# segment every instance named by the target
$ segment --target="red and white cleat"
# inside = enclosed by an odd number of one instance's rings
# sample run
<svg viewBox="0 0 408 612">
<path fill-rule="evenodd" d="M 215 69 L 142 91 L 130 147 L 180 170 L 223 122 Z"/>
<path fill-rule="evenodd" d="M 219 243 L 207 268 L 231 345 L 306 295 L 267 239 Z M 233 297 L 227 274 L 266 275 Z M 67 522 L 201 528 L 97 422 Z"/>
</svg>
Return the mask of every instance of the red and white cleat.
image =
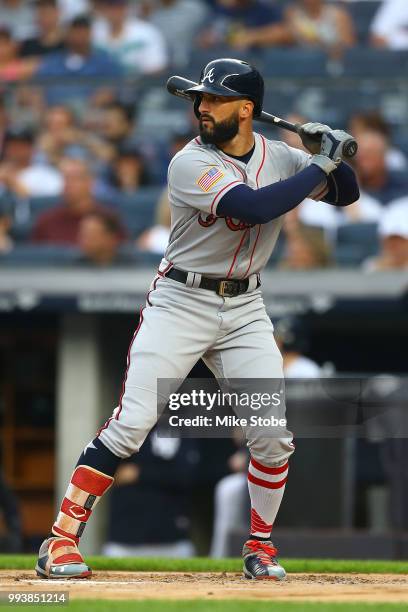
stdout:
<svg viewBox="0 0 408 612">
<path fill-rule="evenodd" d="M 48 579 L 67 579 L 78 578 L 76 579 L 89 578 L 92 576 L 92 571 L 86 564 L 75 542 L 65 537 L 50 537 L 43 542 L 40 548 L 38 561 L 35 569 L 38 576 Z"/>
<path fill-rule="evenodd" d="M 286 573 L 284 569 L 279 563 L 277 559 L 278 550 L 273 545 L 271 541 L 266 542 L 250 539 L 244 543 L 242 554 L 244 563 L 243 571 L 246 578 L 259 580 L 266 579 L 282 581 L 286 578 Z"/>
</svg>

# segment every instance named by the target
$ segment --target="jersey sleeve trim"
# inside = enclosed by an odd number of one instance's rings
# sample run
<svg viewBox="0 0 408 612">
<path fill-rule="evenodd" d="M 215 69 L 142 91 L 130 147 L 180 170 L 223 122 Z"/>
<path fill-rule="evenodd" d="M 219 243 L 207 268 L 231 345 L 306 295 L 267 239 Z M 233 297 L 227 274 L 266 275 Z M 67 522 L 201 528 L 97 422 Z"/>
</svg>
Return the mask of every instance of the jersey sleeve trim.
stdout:
<svg viewBox="0 0 408 612">
<path fill-rule="evenodd" d="M 212 202 L 210 210 L 211 214 L 214 214 L 214 206 L 221 195 L 228 189 L 237 184 L 242 184 L 242 181 L 238 180 L 235 180 L 226 185 L 217 193 Z"/>
</svg>

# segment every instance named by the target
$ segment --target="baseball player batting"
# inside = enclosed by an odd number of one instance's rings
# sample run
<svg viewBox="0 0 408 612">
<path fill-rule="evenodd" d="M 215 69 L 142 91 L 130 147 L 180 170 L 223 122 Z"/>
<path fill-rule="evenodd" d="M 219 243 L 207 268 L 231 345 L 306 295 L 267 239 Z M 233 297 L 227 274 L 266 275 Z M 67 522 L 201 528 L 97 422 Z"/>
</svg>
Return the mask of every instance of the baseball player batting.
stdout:
<svg viewBox="0 0 408 612">
<path fill-rule="evenodd" d="M 171 233 L 165 256 L 152 283 L 128 352 L 127 366 L 120 400 L 111 417 L 84 450 L 75 468 L 50 535 L 41 545 L 36 572 L 46 578 L 87 578 L 92 573 L 79 552 L 78 543 L 95 506 L 112 484 L 119 462 L 138 451 L 157 420 L 157 378 L 183 380 L 201 357 L 218 379 L 283 379 L 282 360 L 262 298 L 260 275 L 272 252 L 282 225 L 283 215 L 309 197 L 339 206 L 349 205 L 358 199 L 359 191 L 354 171 L 342 160 L 343 144 L 351 139 L 349 134 L 318 123 L 308 123 L 301 127 L 303 136 L 315 141 L 317 135 L 321 136 L 320 152 L 308 154 L 277 141 L 268 140 L 253 130 L 253 121 L 262 111 L 264 86 L 262 77 L 256 68 L 243 61 L 220 58 L 209 63 L 202 72 L 199 84 L 189 90 L 199 122 L 199 135 L 171 159 L 168 172 L 168 188 L 171 211 Z M 286 574 L 277 557 L 277 550 L 271 541 L 271 532 L 283 495 L 288 473 L 288 461 L 294 450 L 291 433 L 285 430 L 283 437 L 262 437 L 249 427 L 245 432 L 251 457 L 248 470 L 248 483 L 251 502 L 251 521 L 248 538 L 243 547 L 244 575 L 249 578 L 283 580 Z"/>
</svg>

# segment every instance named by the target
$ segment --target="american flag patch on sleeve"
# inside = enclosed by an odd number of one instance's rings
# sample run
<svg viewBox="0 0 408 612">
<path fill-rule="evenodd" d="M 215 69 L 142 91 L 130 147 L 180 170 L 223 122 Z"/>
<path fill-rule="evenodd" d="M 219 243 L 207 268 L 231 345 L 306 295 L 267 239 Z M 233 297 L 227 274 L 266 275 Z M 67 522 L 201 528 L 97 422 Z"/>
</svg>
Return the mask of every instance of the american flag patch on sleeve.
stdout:
<svg viewBox="0 0 408 612">
<path fill-rule="evenodd" d="M 208 192 L 214 184 L 218 182 L 224 175 L 218 167 L 212 167 L 204 173 L 197 181 L 197 184 L 203 191 Z"/>
</svg>

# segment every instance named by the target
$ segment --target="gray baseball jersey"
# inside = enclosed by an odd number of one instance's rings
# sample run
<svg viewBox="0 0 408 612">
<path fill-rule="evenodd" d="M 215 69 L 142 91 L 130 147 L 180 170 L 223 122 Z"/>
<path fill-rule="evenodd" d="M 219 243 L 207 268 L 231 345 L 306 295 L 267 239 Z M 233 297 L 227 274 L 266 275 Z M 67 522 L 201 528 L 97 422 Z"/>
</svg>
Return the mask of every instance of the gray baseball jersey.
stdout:
<svg viewBox="0 0 408 612">
<path fill-rule="evenodd" d="M 250 161 L 246 164 L 224 153 L 213 145 L 203 145 L 198 137 L 186 145 L 172 160 L 169 166 L 168 177 L 169 200 L 171 208 L 171 232 L 165 259 L 178 268 L 216 278 L 243 278 L 261 271 L 270 257 L 281 229 L 283 216 L 263 225 L 253 225 L 231 218 L 217 216 L 217 206 L 223 195 L 239 184 L 245 184 L 254 189 L 266 186 L 294 175 L 309 165 L 311 156 L 303 151 L 292 148 L 282 142 L 268 140 L 255 132 L 255 148 Z M 310 195 L 319 199 L 326 190 L 326 180 Z"/>
</svg>

